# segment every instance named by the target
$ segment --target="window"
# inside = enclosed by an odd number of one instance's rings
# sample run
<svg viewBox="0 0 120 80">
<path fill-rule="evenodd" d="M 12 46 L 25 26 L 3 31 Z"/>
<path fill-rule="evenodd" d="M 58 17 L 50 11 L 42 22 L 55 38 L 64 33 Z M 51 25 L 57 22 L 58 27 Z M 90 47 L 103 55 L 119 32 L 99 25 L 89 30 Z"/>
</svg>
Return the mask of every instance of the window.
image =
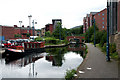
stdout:
<svg viewBox="0 0 120 80">
<path fill-rule="evenodd" d="M 105 19 L 103 18 L 102 18 L 103 20 Z"/>
<path fill-rule="evenodd" d="M 101 27 L 104 28 L 104 27 L 105 26 Z"/>
<path fill-rule="evenodd" d="M 104 16 L 104 12 L 102 15 Z"/>
<path fill-rule="evenodd" d="M 100 14 L 101 13 L 97 14 L 100 15 Z"/>
<path fill-rule="evenodd" d="M 102 22 L 103 24 L 105 23 L 103 22 Z"/>
</svg>

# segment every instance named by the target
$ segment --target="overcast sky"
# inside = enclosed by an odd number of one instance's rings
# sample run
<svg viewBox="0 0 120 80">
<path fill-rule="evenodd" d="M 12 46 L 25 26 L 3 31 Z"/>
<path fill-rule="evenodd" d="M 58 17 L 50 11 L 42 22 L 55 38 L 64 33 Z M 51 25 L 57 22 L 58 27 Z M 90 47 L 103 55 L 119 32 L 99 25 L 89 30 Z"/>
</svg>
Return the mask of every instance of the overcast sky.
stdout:
<svg viewBox="0 0 120 80">
<path fill-rule="evenodd" d="M 0 25 L 7 25 L 11 26 L 16 25 L 20 26 L 19 21 L 20 21 L 24 22 L 21 24 L 26 26 L 25 27 L 29 25 L 29 22 L 28 15 L 32 15 L 32 20 L 33 20 L 37 21 L 37 25 L 36 23 L 35 28 L 39 29 L 44 27 L 47 23 L 52 23 L 52 19 L 62 19 L 62 23 L 63 27 L 70 28 L 74 27 L 75 26 L 82 25 L 83 23 L 83 17 L 86 16 L 87 13 L 93 12 L 97 12 L 103 10 L 107 5 L 107 0 L 0 0 Z"/>
</svg>

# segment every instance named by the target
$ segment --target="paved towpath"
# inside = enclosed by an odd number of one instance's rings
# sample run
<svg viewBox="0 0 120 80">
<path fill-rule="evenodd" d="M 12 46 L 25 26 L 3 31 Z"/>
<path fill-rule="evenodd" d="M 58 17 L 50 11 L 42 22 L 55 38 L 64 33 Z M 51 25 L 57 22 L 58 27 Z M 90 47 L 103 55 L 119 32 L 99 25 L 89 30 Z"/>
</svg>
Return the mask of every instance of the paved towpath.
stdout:
<svg viewBox="0 0 120 80">
<path fill-rule="evenodd" d="M 87 42 L 88 49 L 88 53 L 86 58 L 79 68 L 78 69 L 78 73 L 77 71 L 78 78 L 118 78 L 119 75 L 120 77 L 119 73 L 120 74 L 119 72 L 120 70 L 119 62 L 111 59 L 111 61 L 109 62 L 106 61 L 106 57 L 104 53 L 102 52 L 101 51 L 99 48 L 95 47 L 91 44 L 88 44 Z"/>
</svg>

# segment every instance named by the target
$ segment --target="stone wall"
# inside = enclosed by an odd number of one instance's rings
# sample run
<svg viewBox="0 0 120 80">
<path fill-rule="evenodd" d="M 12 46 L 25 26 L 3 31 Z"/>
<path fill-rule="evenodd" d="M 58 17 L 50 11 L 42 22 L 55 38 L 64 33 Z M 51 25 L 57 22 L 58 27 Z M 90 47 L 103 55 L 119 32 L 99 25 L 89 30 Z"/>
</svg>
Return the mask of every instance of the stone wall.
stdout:
<svg viewBox="0 0 120 80">
<path fill-rule="evenodd" d="M 119 59 L 120 57 L 120 33 L 119 33 L 115 35 L 110 35 L 109 39 L 110 41 L 110 43 L 115 43 L 116 45 L 116 49 L 119 55 Z"/>
</svg>

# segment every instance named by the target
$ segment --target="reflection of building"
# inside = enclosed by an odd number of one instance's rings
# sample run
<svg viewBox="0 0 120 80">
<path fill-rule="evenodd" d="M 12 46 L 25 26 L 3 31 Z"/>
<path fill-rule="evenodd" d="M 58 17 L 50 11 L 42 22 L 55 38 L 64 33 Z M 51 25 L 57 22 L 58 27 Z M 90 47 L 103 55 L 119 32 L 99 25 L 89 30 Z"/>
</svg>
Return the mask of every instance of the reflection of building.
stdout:
<svg viewBox="0 0 120 80">
<path fill-rule="evenodd" d="M 83 45 L 81 43 L 80 45 L 76 44 L 71 44 L 73 45 L 69 45 L 67 49 L 67 50 L 72 51 L 84 51 L 85 49 Z"/>
<path fill-rule="evenodd" d="M 52 19 L 52 23 L 54 28 L 55 31 L 55 29 L 59 22 L 60 23 L 61 23 L 62 26 L 62 20 L 60 19 Z"/>
<path fill-rule="evenodd" d="M 110 43 L 116 43 L 116 46 L 118 54 L 120 55 L 120 0 L 110 0 L 112 1 L 108 3 L 109 7 L 109 24 L 110 38 L 109 36 L 110 40 Z M 116 1 L 116 2 L 115 3 L 115 1 Z"/>
<path fill-rule="evenodd" d="M 49 55 L 50 56 L 46 56 L 46 60 L 50 62 L 53 61 L 53 56 Z"/>
<path fill-rule="evenodd" d="M 53 56 L 52 55 L 46 56 L 46 60 L 50 62 L 52 62 L 52 66 L 62 66 L 62 59 L 61 54 L 57 53 L 57 55 Z"/>
<path fill-rule="evenodd" d="M 51 34 L 53 31 L 53 24 L 46 24 L 45 27 L 45 31 L 47 31 L 45 32 L 50 31 Z"/>
<path fill-rule="evenodd" d="M 2 30 L 2 34 L 0 36 L 2 35 L 2 38 L 6 40 L 7 39 L 11 39 L 18 38 L 14 36 L 17 35 L 19 35 L 19 38 L 30 38 L 28 37 L 27 36 L 28 31 L 27 33 L 28 28 L 29 30 L 29 34 L 32 35 L 33 35 L 33 30 L 29 29 L 29 27 L 28 25 L 28 27 L 24 27 L 24 25 L 21 27 L 16 26 L 18 25 L 10 26 L 2 26 L 1 24 L 0 29 Z"/>
</svg>

